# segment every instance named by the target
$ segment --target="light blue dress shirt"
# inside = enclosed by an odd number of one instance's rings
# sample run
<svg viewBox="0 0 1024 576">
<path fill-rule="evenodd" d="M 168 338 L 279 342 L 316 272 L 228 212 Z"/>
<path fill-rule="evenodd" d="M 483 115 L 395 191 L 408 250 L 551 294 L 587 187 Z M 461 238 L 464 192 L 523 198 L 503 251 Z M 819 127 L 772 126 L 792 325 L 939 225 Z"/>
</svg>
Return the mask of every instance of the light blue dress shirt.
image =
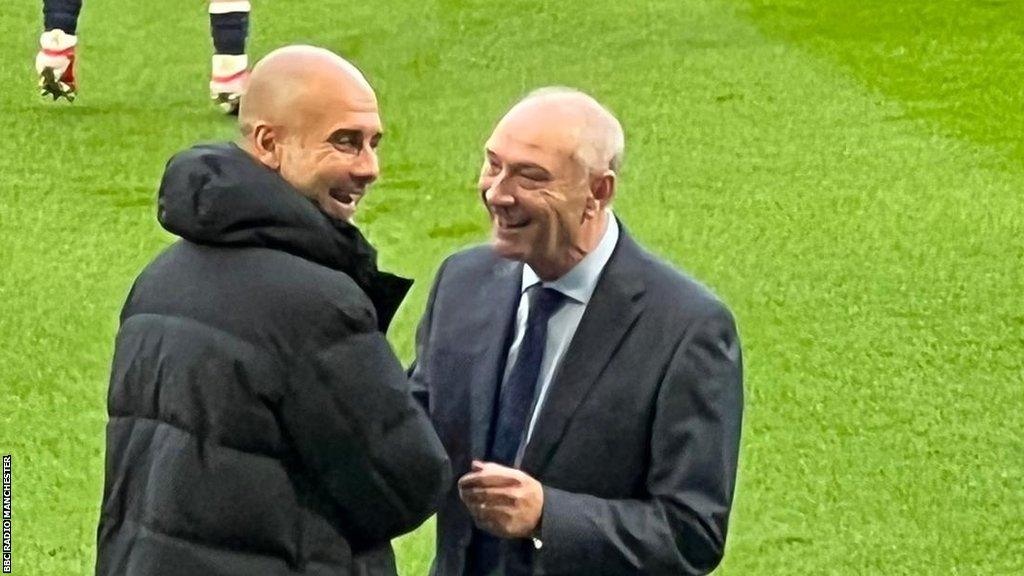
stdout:
<svg viewBox="0 0 1024 576">
<path fill-rule="evenodd" d="M 539 283 L 545 287 L 557 290 L 567 297 L 565 303 L 549 320 L 543 358 L 541 363 L 533 406 L 525 439 L 516 458 L 517 466 L 521 460 L 523 452 L 531 437 L 538 417 L 557 369 L 572 340 L 604 268 L 611 256 L 619 238 L 619 228 L 614 216 L 609 212 L 605 231 L 597 247 L 563 276 L 551 282 L 542 282 L 529 265 L 523 267 L 521 289 L 523 294 L 532 286 Z M 514 338 L 508 353 L 502 385 L 506 382 L 518 356 L 525 332 L 529 309 L 529 299 L 522 296 L 517 311 Z"/>
</svg>

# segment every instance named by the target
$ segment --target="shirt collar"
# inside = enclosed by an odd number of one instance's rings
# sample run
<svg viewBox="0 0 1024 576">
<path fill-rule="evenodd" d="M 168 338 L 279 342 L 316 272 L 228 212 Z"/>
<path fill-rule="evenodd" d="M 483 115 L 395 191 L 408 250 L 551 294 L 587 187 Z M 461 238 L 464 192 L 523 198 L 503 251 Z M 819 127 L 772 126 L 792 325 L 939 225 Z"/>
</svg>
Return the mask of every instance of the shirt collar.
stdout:
<svg viewBox="0 0 1024 576">
<path fill-rule="evenodd" d="M 545 287 L 552 288 L 580 303 L 587 304 L 596 287 L 602 271 L 609 260 L 617 243 L 619 235 L 619 227 L 615 217 L 609 210 L 607 226 L 597 248 L 588 254 L 569 271 L 561 277 L 551 282 L 542 282 L 535 272 L 528 264 L 523 266 L 522 282 L 521 289 L 523 293 L 534 284 L 541 283 Z"/>
</svg>

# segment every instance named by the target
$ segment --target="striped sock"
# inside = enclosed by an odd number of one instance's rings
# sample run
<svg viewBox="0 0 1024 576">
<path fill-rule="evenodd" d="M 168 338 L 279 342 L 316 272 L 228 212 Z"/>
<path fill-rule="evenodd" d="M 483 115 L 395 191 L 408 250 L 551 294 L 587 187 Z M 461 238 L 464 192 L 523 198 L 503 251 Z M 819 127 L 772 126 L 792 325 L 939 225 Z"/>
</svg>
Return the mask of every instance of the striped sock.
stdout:
<svg viewBox="0 0 1024 576">
<path fill-rule="evenodd" d="M 209 6 L 211 33 L 216 54 L 235 55 L 244 54 L 249 27 L 249 14 L 251 7 L 248 1 L 233 1 L 223 2 L 211 2 Z"/>
</svg>

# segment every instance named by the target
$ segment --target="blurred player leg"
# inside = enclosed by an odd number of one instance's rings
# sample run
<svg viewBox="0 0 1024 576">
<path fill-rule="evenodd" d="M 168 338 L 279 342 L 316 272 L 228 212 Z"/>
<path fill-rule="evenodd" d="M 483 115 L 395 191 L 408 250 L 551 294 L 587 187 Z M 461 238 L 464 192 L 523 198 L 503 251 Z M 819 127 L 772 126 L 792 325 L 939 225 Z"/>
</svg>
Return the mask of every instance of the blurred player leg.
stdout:
<svg viewBox="0 0 1024 576">
<path fill-rule="evenodd" d="M 224 112 L 231 114 L 237 114 L 239 99 L 244 92 L 249 75 L 248 60 L 245 49 L 249 26 L 249 13 L 251 9 L 249 0 L 211 0 L 209 6 L 211 33 L 215 50 L 212 60 L 212 68 L 210 84 L 211 97 Z"/>
<path fill-rule="evenodd" d="M 82 0 L 43 0 L 44 31 L 40 38 L 40 48 L 35 60 L 39 88 L 42 96 L 51 96 L 55 100 L 61 97 L 73 102 L 77 92 L 77 85 L 74 72 L 75 54 L 77 43 L 77 24 L 82 4 Z"/>
</svg>

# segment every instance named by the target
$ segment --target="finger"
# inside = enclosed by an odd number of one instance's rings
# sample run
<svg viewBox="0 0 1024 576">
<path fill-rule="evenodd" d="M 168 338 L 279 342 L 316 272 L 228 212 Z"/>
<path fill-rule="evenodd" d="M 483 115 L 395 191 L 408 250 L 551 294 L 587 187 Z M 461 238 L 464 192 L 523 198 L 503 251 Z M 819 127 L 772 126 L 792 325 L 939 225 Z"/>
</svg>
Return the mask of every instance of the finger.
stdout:
<svg viewBox="0 0 1024 576">
<path fill-rule="evenodd" d="M 479 472 L 470 472 L 460 477 L 457 483 L 460 490 L 476 485 L 478 483 L 480 474 Z"/>
<path fill-rule="evenodd" d="M 468 472 L 459 478 L 458 483 L 459 486 L 462 486 L 468 483 L 472 485 L 479 481 L 479 480 L 484 474 L 483 469 L 478 468 L 474 467 L 473 471 Z"/>
<path fill-rule="evenodd" d="M 519 516 L 514 510 L 503 507 L 475 506 L 470 508 L 471 514 L 475 521 L 478 521 L 491 527 L 493 531 L 507 532 L 509 527 L 513 524 Z"/>
<path fill-rule="evenodd" d="M 468 505 L 470 504 L 469 500 L 469 496 L 468 492 L 464 490 L 460 487 L 459 491 L 459 495 L 460 499 L 464 504 Z"/>
<path fill-rule="evenodd" d="M 478 481 L 479 478 L 484 475 L 483 473 L 487 471 L 493 471 L 495 466 L 499 468 L 504 468 L 497 465 L 491 464 L 478 460 L 473 460 L 471 466 L 471 470 L 460 478 L 458 482 L 460 486 L 466 483 L 472 484 Z"/>
<path fill-rule="evenodd" d="M 508 507 L 514 505 L 517 501 L 516 495 L 507 492 L 508 488 L 502 489 L 476 489 L 470 488 L 459 491 L 460 500 L 468 507 L 473 508 L 482 506 L 487 507 L 494 507 L 501 506 Z"/>
<path fill-rule="evenodd" d="M 466 503 L 466 508 L 472 518 L 473 518 L 474 522 L 482 522 L 488 518 L 486 506 L 487 505 Z"/>
<path fill-rule="evenodd" d="M 512 491 L 507 488 L 472 488 L 464 490 L 462 500 L 468 504 L 473 505 L 485 504 L 491 507 L 514 507 L 519 501 L 518 493 Z"/>
<path fill-rule="evenodd" d="M 501 521 L 506 515 L 496 509 L 486 507 L 486 505 L 474 505 L 469 507 L 470 513 L 474 520 L 481 524 L 496 525 L 501 523 Z"/>
<path fill-rule="evenodd" d="M 463 489 L 470 488 L 486 488 L 509 487 L 516 486 L 521 483 L 520 472 L 512 470 L 516 474 L 510 474 L 504 471 L 490 471 L 472 472 L 459 479 L 459 487 Z"/>
<path fill-rule="evenodd" d="M 522 473 L 517 469 L 493 462 L 481 461 L 474 461 L 473 469 L 476 471 L 494 473 L 504 473 L 510 475 L 516 475 Z"/>
<path fill-rule="evenodd" d="M 492 528 L 502 523 L 505 519 L 511 517 L 508 512 L 493 507 L 489 507 L 486 503 L 479 503 L 475 504 L 467 504 L 466 507 L 475 524 L 479 526 L 488 526 Z"/>
</svg>

